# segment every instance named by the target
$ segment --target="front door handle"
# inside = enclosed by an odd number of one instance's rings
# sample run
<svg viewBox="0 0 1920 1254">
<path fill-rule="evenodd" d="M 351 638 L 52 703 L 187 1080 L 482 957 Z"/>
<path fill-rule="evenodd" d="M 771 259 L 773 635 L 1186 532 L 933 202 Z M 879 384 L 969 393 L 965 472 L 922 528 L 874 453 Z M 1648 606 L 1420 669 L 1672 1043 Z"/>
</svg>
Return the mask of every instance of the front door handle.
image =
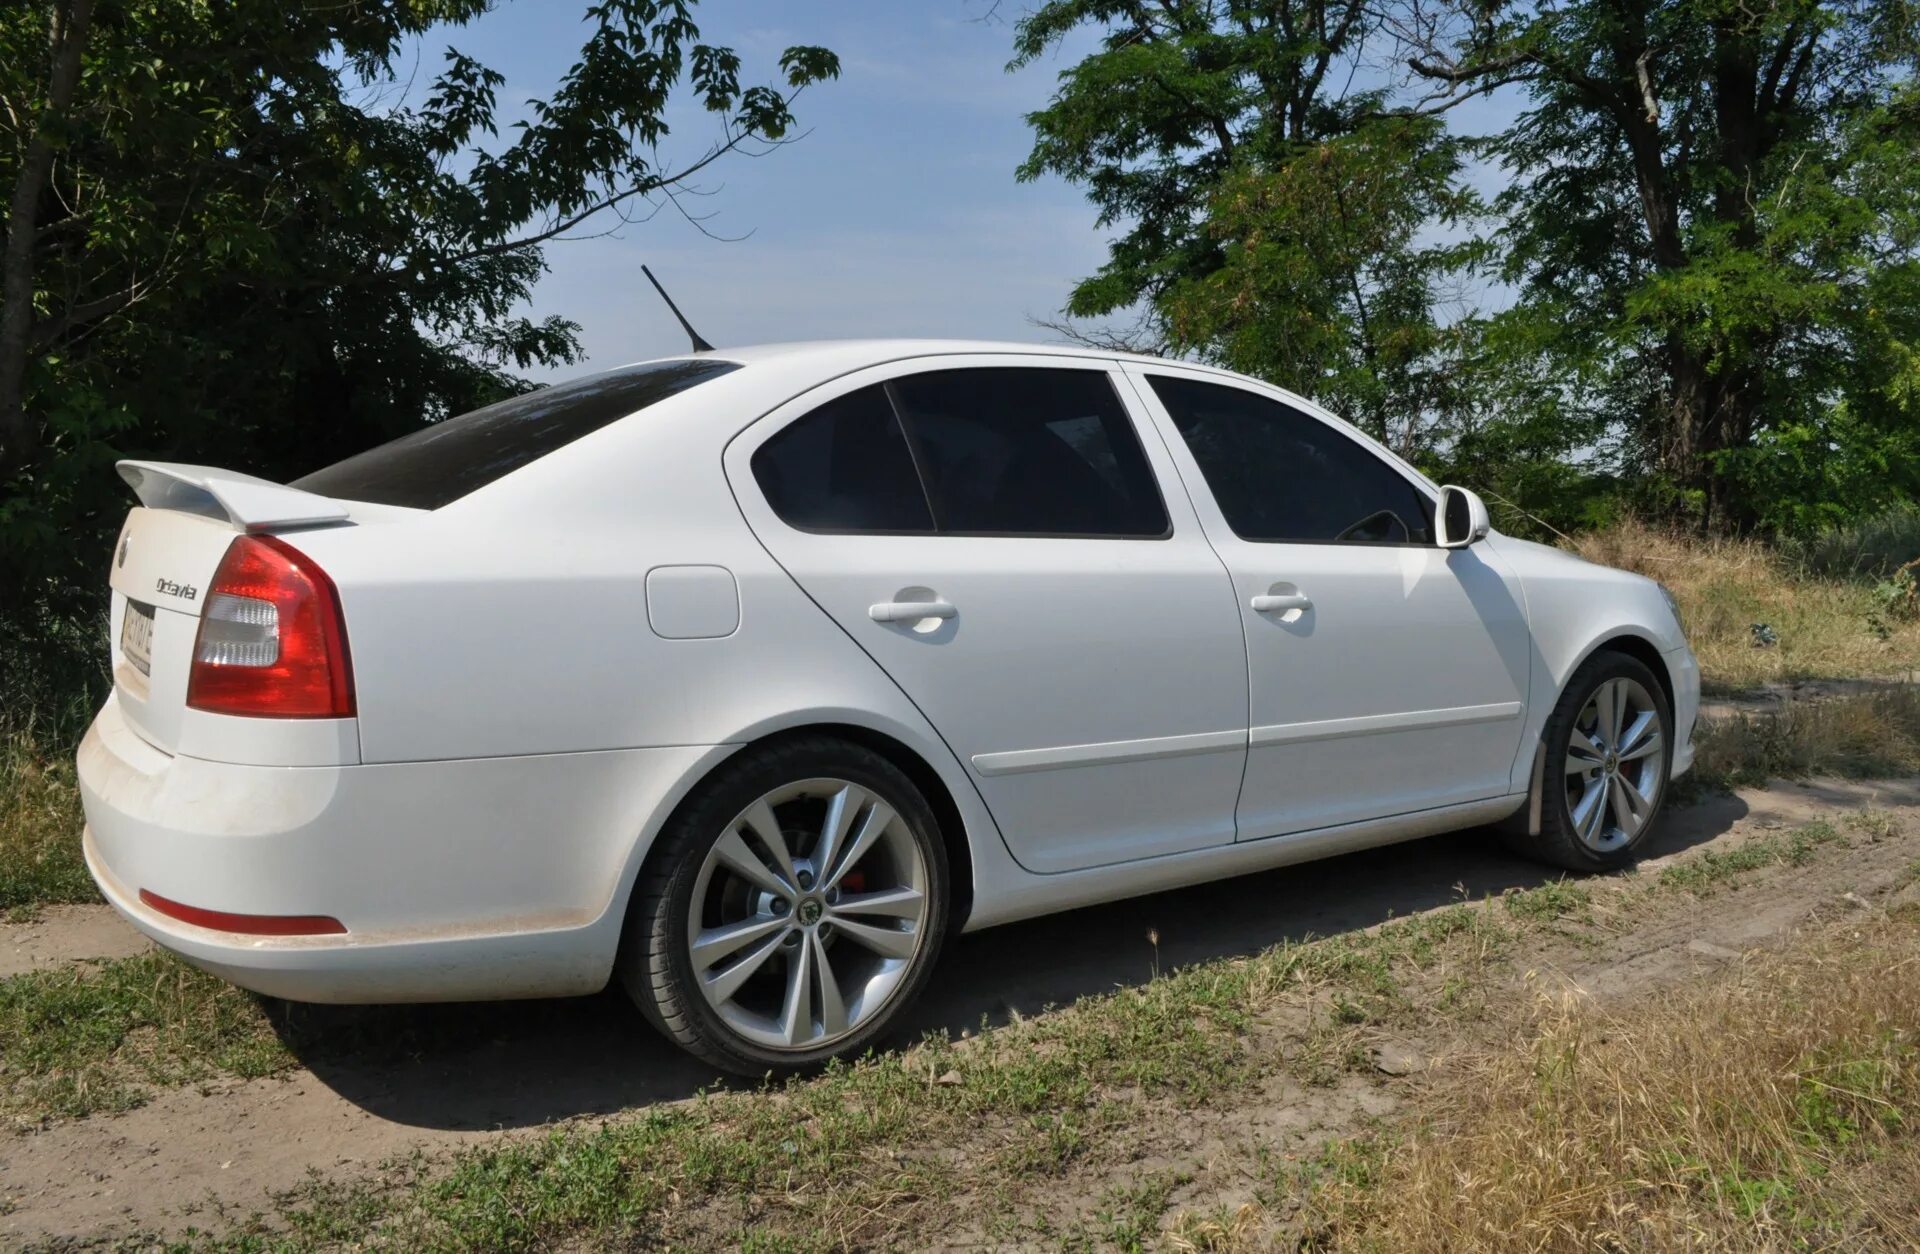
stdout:
<svg viewBox="0 0 1920 1254">
<path fill-rule="evenodd" d="M 879 623 L 916 622 L 928 619 L 951 619 L 957 615 L 957 607 L 947 601 L 902 601 L 880 603 L 870 606 L 868 613 L 872 620 Z"/>
<path fill-rule="evenodd" d="M 1290 594 L 1267 594 L 1257 595 L 1251 598 L 1250 605 L 1253 610 L 1263 613 L 1310 610 L 1312 606 L 1312 598 L 1300 593 Z"/>
</svg>

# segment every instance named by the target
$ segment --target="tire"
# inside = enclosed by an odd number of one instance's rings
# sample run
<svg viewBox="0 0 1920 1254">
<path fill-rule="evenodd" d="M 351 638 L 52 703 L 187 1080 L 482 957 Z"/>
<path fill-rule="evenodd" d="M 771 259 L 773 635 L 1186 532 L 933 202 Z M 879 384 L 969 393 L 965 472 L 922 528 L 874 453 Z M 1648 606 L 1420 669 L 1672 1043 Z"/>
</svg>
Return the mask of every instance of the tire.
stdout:
<svg viewBox="0 0 1920 1254">
<path fill-rule="evenodd" d="M 621 980 L 647 1019 L 670 1040 L 727 1072 L 751 1077 L 811 1070 L 835 1057 L 856 1056 L 885 1035 L 924 987 L 947 933 L 950 899 L 946 852 L 932 808 L 908 777 L 884 757 L 863 746 L 826 736 L 804 735 L 752 747 L 726 761 L 685 801 L 656 840 L 629 907 L 621 958 Z M 761 835 L 771 826 L 786 847 L 786 863 Z"/>
<path fill-rule="evenodd" d="M 1543 769 L 1540 832 L 1536 835 L 1508 834 L 1508 845 L 1520 854 L 1577 872 L 1607 872 L 1630 865 L 1656 825 L 1671 775 L 1673 713 L 1663 686 L 1644 662 L 1619 652 L 1601 651 L 1583 663 L 1566 686 L 1542 733 L 1546 748 Z M 1610 694 L 1627 705 L 1618 735 L 1596 738 L 1598 717 Z M 1632 734 L 1644 714 L 1651 716 L 1639 735 Z M 1649 747 L 1644 736 L 1649 731 L 1659 739 Z"/>
</svg>

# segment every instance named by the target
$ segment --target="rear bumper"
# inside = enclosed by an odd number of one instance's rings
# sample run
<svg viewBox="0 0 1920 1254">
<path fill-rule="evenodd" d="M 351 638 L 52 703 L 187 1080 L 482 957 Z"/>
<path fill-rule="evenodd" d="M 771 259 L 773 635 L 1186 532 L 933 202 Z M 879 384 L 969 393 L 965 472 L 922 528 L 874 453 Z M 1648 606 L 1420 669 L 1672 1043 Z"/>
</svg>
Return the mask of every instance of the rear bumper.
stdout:
<svg viewBox="0 0 1920 1254">
<path fill-rule="evenodd" d="M 617 949 L 626 885 L 657 820 L 716 750 L 689 747 L 380 765 L 259 768 L 164 754 L 136 736 L 110 699 L 80 746 L 77 769 L 87 821 L 84 853 L 107 900 L 154 942 L 245 988 L 295 1000 L 335 1002 L 463 1000 L 590 993 L 606 984 Z M 140 890 L 203 909 L 255 915 L 327 915 L 348 928 L 344 935 L 274 938 L 200 927 L 157 912 L 141 901 Z"/>
</svg>

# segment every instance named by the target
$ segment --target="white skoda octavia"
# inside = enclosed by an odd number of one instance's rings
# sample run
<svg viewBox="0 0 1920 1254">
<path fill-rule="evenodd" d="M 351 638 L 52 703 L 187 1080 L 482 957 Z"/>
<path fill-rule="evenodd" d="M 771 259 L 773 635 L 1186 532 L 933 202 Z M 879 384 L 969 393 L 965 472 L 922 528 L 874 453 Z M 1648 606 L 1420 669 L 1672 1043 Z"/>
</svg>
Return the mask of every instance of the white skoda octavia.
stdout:
<svg viewBox="0 0 1920 1254">
<path fill-rule="evenodd" d="M 1498 820 L 1519 849 L 1576 871 L 1620 867 L 1647 837 L 1670 779 L 1689 768 L 1699 675 L 1669 600 L 1655 583 L 1493 532 L 1474 493 L 1434 484 L 1309 402 L 1248 379 L 1191 365 L 1053 348 L 945 342 L 851 342 L 710 352 L 616 369 L 447 420 L 283 486 L 208 466 L 122 462 L 138 498 L 112 558 L 114 691 L 79 750 L 89 864 L 108 900 L 157 943 L 246 988 L 297 1000 L 351 1003 L 590 994 L 616 974 L 660 1031 L 719 1067 L 747 1073 L 803 1067 L 874 1044 L 924 986 L 950 933 Z"/>
</svg>

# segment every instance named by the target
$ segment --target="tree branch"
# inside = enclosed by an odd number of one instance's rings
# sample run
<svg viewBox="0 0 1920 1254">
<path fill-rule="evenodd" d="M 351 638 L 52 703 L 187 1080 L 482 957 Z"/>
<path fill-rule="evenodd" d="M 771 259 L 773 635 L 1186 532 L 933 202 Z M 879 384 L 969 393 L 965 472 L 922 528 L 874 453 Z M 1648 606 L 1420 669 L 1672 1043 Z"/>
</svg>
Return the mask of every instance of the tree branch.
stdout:
<svg viewBox="0 0 1920 1254">
<path fill-rule="evenodd" d="M 1654 50 L 1650 47 L 1641 52 L 1634 62 L 1635 75 L 1646 111 L 1645 119 L 1648 123 L 1657 125 L 1660 117 L 1660 108 L 1654 92 L 1649 69 L 1649 63 Z"/>
<path fill-rule="evenodd" d="M 600 198 L 576 213 L 568 216 L 529 236 L 481 245 L 450 256 L 436 259 L 438 264 L 449 267 L 479 259 L 527 249 L 553 240 L 600 213 L 633 199 L 670 188 L 687 180 L 727 154 L 741 149 L 749 141 L 758 140 L 770 146 L 767 152 L 793 141 L 789 139 L 768 140 L 749 131 L 729 135 L 724 142 L 714 145 L 705 155 L 674 174 L 648 178 L 623 191 Z M 789 103 L 800 94 L 796 90 L 786 98 Z M 762 152 L 748 155 L 766 155 Z"/>
<path fill-rule="evenodd" d="M 86 324 L 120 311 L 143 299 L 151 289 L 150 284 L 136 282 L 124 289 L 95 299 L 67 306 L 59 315 L 34 328 L 30 343 L 30 352 L 38 353 L 58 342 L 73 327 Z"/>
</svg>

